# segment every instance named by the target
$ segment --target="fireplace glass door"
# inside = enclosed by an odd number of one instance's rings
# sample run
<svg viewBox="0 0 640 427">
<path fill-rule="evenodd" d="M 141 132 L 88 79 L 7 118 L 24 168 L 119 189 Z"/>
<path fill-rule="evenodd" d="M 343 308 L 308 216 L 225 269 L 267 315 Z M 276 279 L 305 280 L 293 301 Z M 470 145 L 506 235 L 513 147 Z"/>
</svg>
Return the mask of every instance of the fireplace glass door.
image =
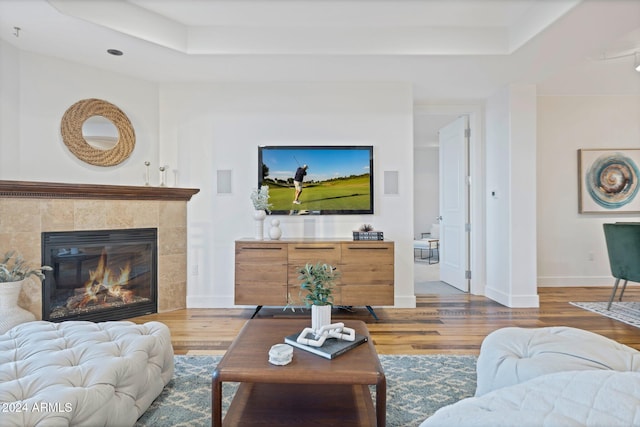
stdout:
<svg viewBox="0 0 640 427">
<path fill-rule="evenodd" d="M 46 271 L 43 286 L 43 319 L 56 322 L 66 320 L 85 320 L 96 321 L 119 320 L 157 312 L 157 229 L 153 228 L 135 229 L 104 230 L 42 233 L 43 264 L 52 267 L 52 271 Z"/>
</svg>

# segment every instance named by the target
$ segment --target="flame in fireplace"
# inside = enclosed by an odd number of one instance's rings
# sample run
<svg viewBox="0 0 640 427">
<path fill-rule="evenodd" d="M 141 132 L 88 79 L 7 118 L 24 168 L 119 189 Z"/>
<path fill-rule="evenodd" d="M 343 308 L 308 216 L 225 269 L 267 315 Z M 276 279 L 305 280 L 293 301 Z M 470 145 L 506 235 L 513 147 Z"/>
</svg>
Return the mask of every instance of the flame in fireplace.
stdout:
<svg viewBox="0 0 640 427">
<path fill-rule="evenodd" d="M 78 308 L 87 306 L 89 304 L 109 304 L 115 299 L 127 303 L 132 302 L 135 296 L 133 291 L 126 289 L 128 283 L 131 270 L 130 263 L 121 268 L 119 275 L 107 267 L 107 253 L 103 249 L 96 270 L 89 270 L 89 278 L 84 286 L 84 293 L 79 301 L 68 301 L 73 307 L 68 308 Z"/>
</svg>

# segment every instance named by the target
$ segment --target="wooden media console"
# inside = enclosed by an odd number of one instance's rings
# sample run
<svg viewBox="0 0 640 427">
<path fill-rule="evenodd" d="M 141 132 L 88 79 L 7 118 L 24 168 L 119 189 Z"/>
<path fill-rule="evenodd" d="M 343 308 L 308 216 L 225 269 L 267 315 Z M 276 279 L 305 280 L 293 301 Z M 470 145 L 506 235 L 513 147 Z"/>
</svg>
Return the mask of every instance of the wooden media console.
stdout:
<svg viewBox="0 0 640 427">
<path fill-rule="evenodd" d="M 356 241 L 336 239 L 260 240 L 242 239 L 235 242 L 235 305 L 257 305 L 254 317 L 262 306 L 294 306 L 303 304 L 300 297 L 300 285 L 298 270 L 307 264 L 326 263 L 336 267 L 339 274 L 334 291 L 334 306 L 365 306 L 377 320 L 377 316 L 370 306 L 377 305 L 394 306 L 394 243 L 390 241 Z"/>
</svg>

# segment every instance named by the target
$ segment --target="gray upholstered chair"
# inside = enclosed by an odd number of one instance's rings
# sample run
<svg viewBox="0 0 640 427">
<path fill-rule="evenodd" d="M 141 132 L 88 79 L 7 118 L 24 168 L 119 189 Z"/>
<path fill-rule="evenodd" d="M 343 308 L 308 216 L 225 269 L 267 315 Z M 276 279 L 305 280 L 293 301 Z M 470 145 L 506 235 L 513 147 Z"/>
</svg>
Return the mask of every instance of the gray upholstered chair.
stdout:
<svg viewBox="0 0 640 427">
<path fill-rule="evenodd" d="M 613 290 L 608 305 L 607 309 L 610 309 L 613 300 L 616 294 L 620 280 L 624 280 L 619 299 L 621 302 L 628 281 L 636 282 L 640 282 L 640 223 L 615 223 L 615 224 L 603 224 L 611 271 L 615 279 Z"/>
</svg>

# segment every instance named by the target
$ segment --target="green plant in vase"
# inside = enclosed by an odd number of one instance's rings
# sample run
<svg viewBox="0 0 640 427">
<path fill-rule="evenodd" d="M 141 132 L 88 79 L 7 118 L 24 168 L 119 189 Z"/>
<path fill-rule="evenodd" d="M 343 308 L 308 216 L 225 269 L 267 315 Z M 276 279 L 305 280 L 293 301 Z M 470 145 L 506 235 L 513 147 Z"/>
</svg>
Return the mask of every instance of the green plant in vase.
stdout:
<svg viewBox="0 0 640 427">
<path fill-rule="evenodd" d="M 270 197 L 269 192 L 269 186 L 263 185 L 258 189 L 254 188 L 251 193 L 250 197 L 252 201 L 255 210 L 262 210 L 269 214 L 272 204 L 268 202 Z"/>
<path fill-rule="evenodd" d="M 334 282 L 337 278 L 339 274 L 333 266 L 320 262 L 314 265 L 307 263 L 304 267 L 299 269 L 299 276 L 298 278 L 301 282 L 301 289 L 300 293 L 303 301 L 308 308 L 314 305 L 322 306 L 329 305 L 333 305 L 333 294 Z"/>
<path fill-rule="evenodd" d="M 331 310 L 334 300 L 333 295 L 334 283 L 339 275 L 334 266 L 324 263 L 319 262 L 315 265 L 308 263 L 302 268 L 298 270 L 299 274 L 298 278 L 301 282 L 300 296 L 307 307 L 311 307 L 312 311 L 312 330 L 317 331 L 323 326 L 331 324 Z"/>
<path fill-rule="evenodd" d="M 3 334 L 14 326 L 26 322 L 35 320 L 35 316 L 30 312 L 18 306 L 19 295 L 21 291 L 23 282 L 30 276 L 37 276 L 41 281 L 44 277 L 43 271 L 52 269 L 48 266 L 33 267 L 20 255 L 16 255 L 15 251 L 8 251 L 0 261 L 0 334 Z"/>
<path fill-rule="evenodd" d="M 0 263 L 0 283 L 16 282 L 21 281 L 33 275 L 37 276 L 40 280 L 44 279 L 44 275 L 43 271 L 49 271 L 53 269 L 48 266 L 33 267 L 28 263 L 24 259 L 21 255 L 16 255 L 16 251 L 7 251 Z"/>
</svg>

